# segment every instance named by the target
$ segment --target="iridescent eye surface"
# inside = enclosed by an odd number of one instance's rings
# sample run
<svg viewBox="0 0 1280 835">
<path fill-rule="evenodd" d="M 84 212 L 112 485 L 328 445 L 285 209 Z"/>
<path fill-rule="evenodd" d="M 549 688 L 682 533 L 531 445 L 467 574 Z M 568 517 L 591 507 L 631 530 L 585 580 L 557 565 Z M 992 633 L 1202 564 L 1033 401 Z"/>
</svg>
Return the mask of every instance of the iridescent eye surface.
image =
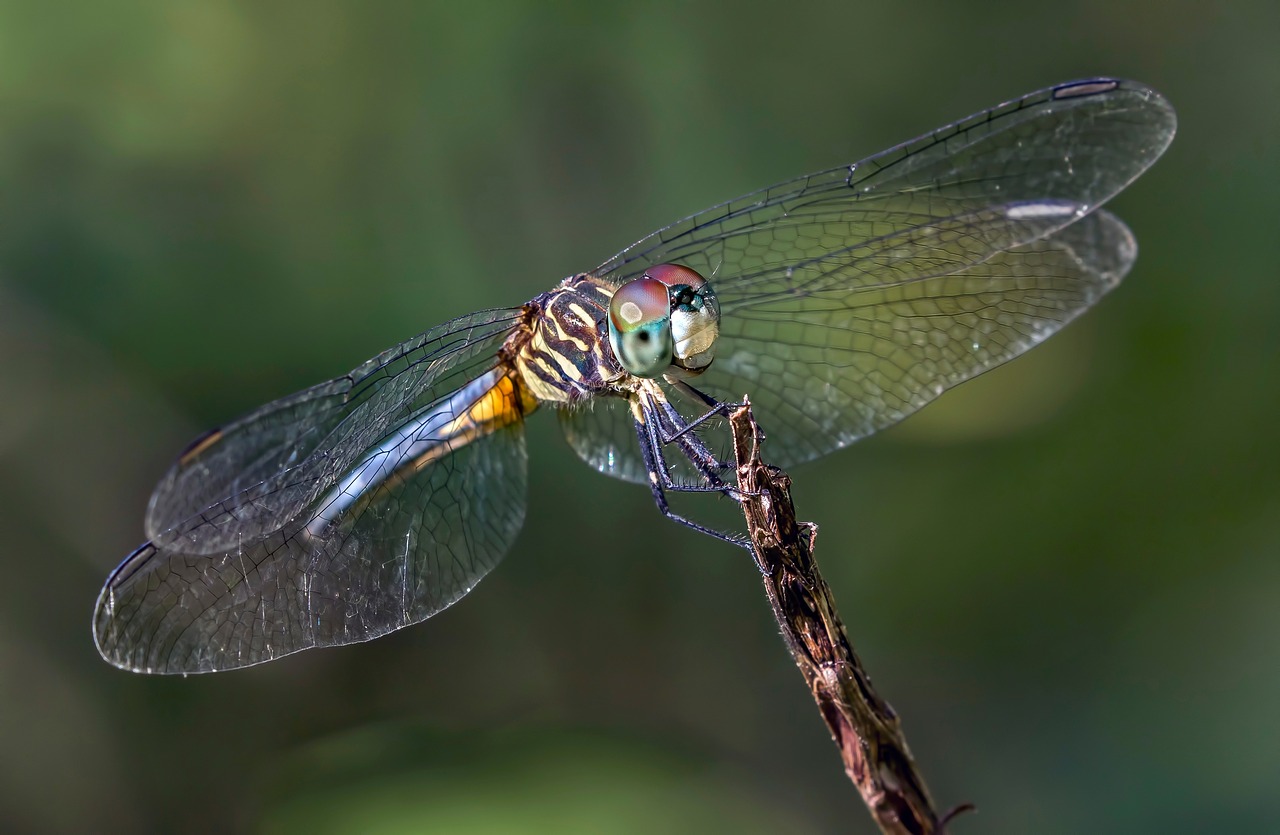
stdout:
<svg viewBox="0 0 1280 835">
<path fill-rule="evenodd" d="M 609 332 L 610 344 L 617 359 L 629 373 L 644 377 L 659 377 L 672 364 L 673 348 L 671 325 L 671 298 L 668 286 L 660 281 L 646 276 L 626 283 L 616 291 L 610 303 L 609 316 Z"/>
<path fill-rule="evenodd" d="M 678 264 L 661 264 L 646 270 L 646 277 L 660 282 L 669 288 L 671 329 L 673 345 L 673 367 L 689 376 L 699 374 L 709 366 L 714 357 L 720 317 L 717 299 L 709 283 L 696 271 Z"/>
<path fill-rule="evenodd" d="M 699 273 L 692 269 L 678 264 L 659 264 L 646 270 L 645 277 L 659 281 L 669 287 L 675 287 L 679 285 L 686 285 L 697 288 L 706 284 L 705 280 Z"/>
</svg>

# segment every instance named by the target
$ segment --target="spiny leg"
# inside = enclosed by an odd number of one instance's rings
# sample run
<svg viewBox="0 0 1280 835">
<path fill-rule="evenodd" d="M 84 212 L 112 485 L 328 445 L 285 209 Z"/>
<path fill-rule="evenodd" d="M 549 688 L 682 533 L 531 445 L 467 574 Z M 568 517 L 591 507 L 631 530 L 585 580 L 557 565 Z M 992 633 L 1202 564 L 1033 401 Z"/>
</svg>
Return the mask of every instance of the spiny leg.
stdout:
<svg viewBox="0 0 1280 835">
<path fill-rule="evenodd" d="M 659 401 L 673 428 L 668 434 L 664 429 L 663 443 L 670 443 L 686 437 L 690 439 L 693 445 L 693 452 L 686 448 L 687 454 L 699 454 L 710 466 L 719 471 L 729 470 L 735 464 L 720 460 L 710 451 L 694 431 L 707 422 L 716 417 L 727 419 L 731 412 L 741 407 L 744 403 L 725 401 L 720 401 L 696 388 L 684 380 L 673 379 L 668 381 L 675 390 L 700 403 L 707 408 L 701 414 L 692 420 L 686 420 L 665 397 Z"/>
<path fill-rule="evenodd" d="M 719 486 L 706 486 L 678 485 L 671 480 L 664 461 L 661 456 L 661 445 L 657 436 L 656 428 L 650 420 L 635 423 L 641 451 L 648 474 L 652 496 L 660 512 L 668 519 L 702 533 L 753 552 L 751 543 L 747 539 L 718 531 L 693 521 L 672 511 L 668 504 L 665 493 L 667 489 L 691 492 L 727 492 L 730 488 L 713 475 Z"/>
<path fill-rule="evenodd" d="M 737 498 L 736 488 L 725 483 L 718 474 L 727 467 L 716 458 L 697 435 L 687 431 L 684 418 L 664 401 L 660 401 L 656 404 L 648 398 L 642 397 L 641 404 L 647 443 L 657 467 L 660 485 L 666 490 L 695 493 L 716 492 Z M 669 444 L 675 444 L 680 448 L 689 464 L 696 469 L 705 484 L 686 484 L 677 482 L 672 478 L 665 450 Z"/>
<path fill-rule="evenodd" d="M 700 471 L 705 475 L 706 468 L 720 472 L 730 469 L 733 464 L 720 460 L 707 446 L 694 430 L 714 417 L 727 415 L 735 404 L 722 404 L 698 392 L 699 396 L 705 398 L 707 402 L 716 404 L 709 410 L 692 421 L 688 421 L 665 399 L 659 402 L 663 413 L 658 420 L 661 430 L 659 434 L 662 444 L 678 443 L 692 463 L 701 463 Z"/>
</svg>

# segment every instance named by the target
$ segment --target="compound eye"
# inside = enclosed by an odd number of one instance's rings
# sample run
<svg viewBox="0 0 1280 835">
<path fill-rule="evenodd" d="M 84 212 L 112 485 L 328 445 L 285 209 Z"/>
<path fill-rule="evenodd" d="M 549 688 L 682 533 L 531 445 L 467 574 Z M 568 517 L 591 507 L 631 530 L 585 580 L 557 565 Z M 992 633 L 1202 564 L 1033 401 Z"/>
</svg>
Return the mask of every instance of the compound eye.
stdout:
<svg viewBox="0 0 1280 835">
<path fill-rule="evenodd" d="M 637 376 L 658 377 L 671 365 L 673 346 L 671 334 L 671 304 L 668 287 L 661 281 L 645 277 L 628 282 L 618 289 L 611 300 L 609 312 L 609 338 L 615 355 L 626 371 Z"/>
<path fill-rule="evenodd" d="M 646 270 L 645 277 L 661 282 L 668 287 L 671 301 L 671 327 L 673 347 L 672 373 L 678 376 L 690 376 L 700 374 L 708 368 L 714 358 L 719 329 L 720 314 L 717 298 L 710 284 L 696 270 L 677 264 L 659 264 Z"/>
<path fill-rule="evenodd" d="M 690 287 L 695 291 L 700 290 L 706 283 L 705 279 L 695 270 L 678 264 L 660 264 L 646 269 L 645 277 L 659 281 L 671 288 L 683 285 Z"/>
</svg>

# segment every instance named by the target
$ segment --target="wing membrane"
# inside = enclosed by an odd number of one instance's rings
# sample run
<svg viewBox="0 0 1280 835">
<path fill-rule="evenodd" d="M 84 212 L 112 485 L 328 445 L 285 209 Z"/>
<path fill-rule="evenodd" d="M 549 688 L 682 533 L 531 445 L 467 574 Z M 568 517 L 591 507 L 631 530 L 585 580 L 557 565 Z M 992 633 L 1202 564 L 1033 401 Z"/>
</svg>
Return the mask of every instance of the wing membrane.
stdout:
<svg viewBox="0 0 1280 835">
<path fill-rule="evenodd" d="M 719 356 L 706 378 L 706 388 L 721 399 L 738 399 L 747 392 L 770 438 L 771 455 L 784 466 L 811 459 L 899 421 L 956 384 L 1016 357 L 1063 327 L 1121 281 L 1136 256 L 1136 246 L 1126 226 L 1111 213 L 1101 209 L 1043 239 L 1003 251 L 982 262 L 948 274 L 896 281 L 863 282 L 796 298 L 761 293 L 768 300 L 755 305 L 743 297 L 732 300 L 737 315 L 725 317 Z"/>
<path fill-rule="evenodd" d="M 406 462 L 397 477 L 385 479 L 366 500 L 341 502 L 342 513 L 333 513 L 334 498 L 326 494 L 276 530 L 249 534 L 241 526 L 228 526 L 223 533 L 239 532 L 233 544 L 214 550 L 203 530 L 216 523 L 198 517 L 179 526 L 188 536 L 168 542 L 149 542 L 128 558 L 109 579 L 99 599 L 94 618 L 95 639 L 104 658 L 120 667 L 150 673 L 197 673 L 248 666 L 308 648 L 364 641 L 430 617 L 469 592 L 508 550 L 523 521 L 526 486 L 526 455 L 522 423 L 517 420 L 481 436 L 454 444 L 452 435 L 419 439 L 430 453 Z M 424 433 L 440 427 L 441 422 L 422 423 Z M 182 546 L 188 540 L 201 546 L 197 552 Z"/>
<path fill-rule="evenodd" d="M 269 404 L 196 441 L 160 481 L 151 498 L 146 519 L 146 533 L 157 545 L 178 547 L 190 554 L 218 554 L 245 537 L 252 539 L 280 529 L 320 495 L 371 446 L 426 405 L 494 367 L 498 348 L 521 316 L 519 309 L 481 311 L 440 325 L 381 354 L 340 377 Z"/>
<path fill-rule="evenodd" d="M 789 265 L 899 230 L 997 205 L 1059 200 L 1095 209 L 1139 176 L 1167 148 L 1175 129 L 1175 115 L 1167 101 L 1151 89 L 1132 82 L 1106 79 L 1059 85 L 986 110 L 857 163 L 801 177 L 725 202 L 652 233 L 602 264 L 594 274 L 621 284 L 657 263 L 678 262 L 698 270 L 719 288 L 765 269 L 785 270 Z"/>
<path fill-rule="evenodd" d="M 571 448 L 593 469 L 620 479 L 640 484 L 649 484 L 649 475 L 638 448 L 637 432 L 629 401 L 620 397 L 598 397 L 583 404 L 557 410 L 562 430 Z M 686 457 L 678 454 L 666 455 L 668 473 L 676 484 L 703 484 L 702 476 Z M 722 439 L 717 437 L 712 426 L 708 425 L 705 430 L 700 427 L 692 433 L 716 454 L 721 454 Z"/>
</svg>

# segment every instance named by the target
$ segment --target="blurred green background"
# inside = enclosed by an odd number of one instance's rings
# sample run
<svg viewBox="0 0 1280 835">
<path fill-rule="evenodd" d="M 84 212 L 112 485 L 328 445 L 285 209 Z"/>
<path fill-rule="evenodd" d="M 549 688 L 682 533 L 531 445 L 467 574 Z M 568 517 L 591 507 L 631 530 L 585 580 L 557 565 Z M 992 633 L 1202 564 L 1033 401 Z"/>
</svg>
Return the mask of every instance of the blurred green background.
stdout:
<svg viewBox="0 0 1280 835">
<path fill-rule="evenodd" d="M 248 671 L 181 680 L 128 675 L 100 662 L 88 632 L 91 607 L 106 572 L 139 542 L 148 490 L 187 439 L 260 403 L 340 372 L 407 336 L 468 310 L 520 302 L 670 220 L 759 186 L 864 156 L 971 112 L 1057 81 L 1104 73 L 1139 78 L 1164 92 L 1180 112 L 1180 133 L 1165 158 L 1111 206 L 1134 228 L 1143 252 L 1126 284 L 1065 334 L 882 435 L 794 472 L 799 513 L 821 524 L 818 555 L 874 681 L 896 708 L 939 805 L 978 804 L 954 831 L 1018 833 L 1266 831 L 1280 818 L 1280 384 L 1280 239 L 1276 227 L 1280 7 L 1273 2 L 859 3 L 274 3 L 0 2 L 0 605 L 0 827 L 9 832 L 874 832 L 777 633 L 746 556 L 660 520 L 646 491 L 593 474 L 569 451 L 549 413 L 531 421 L 529 521 L 509 558 L 473 595 L 427 624 L 360 646 L 304 654 Z"/>
</svg>

